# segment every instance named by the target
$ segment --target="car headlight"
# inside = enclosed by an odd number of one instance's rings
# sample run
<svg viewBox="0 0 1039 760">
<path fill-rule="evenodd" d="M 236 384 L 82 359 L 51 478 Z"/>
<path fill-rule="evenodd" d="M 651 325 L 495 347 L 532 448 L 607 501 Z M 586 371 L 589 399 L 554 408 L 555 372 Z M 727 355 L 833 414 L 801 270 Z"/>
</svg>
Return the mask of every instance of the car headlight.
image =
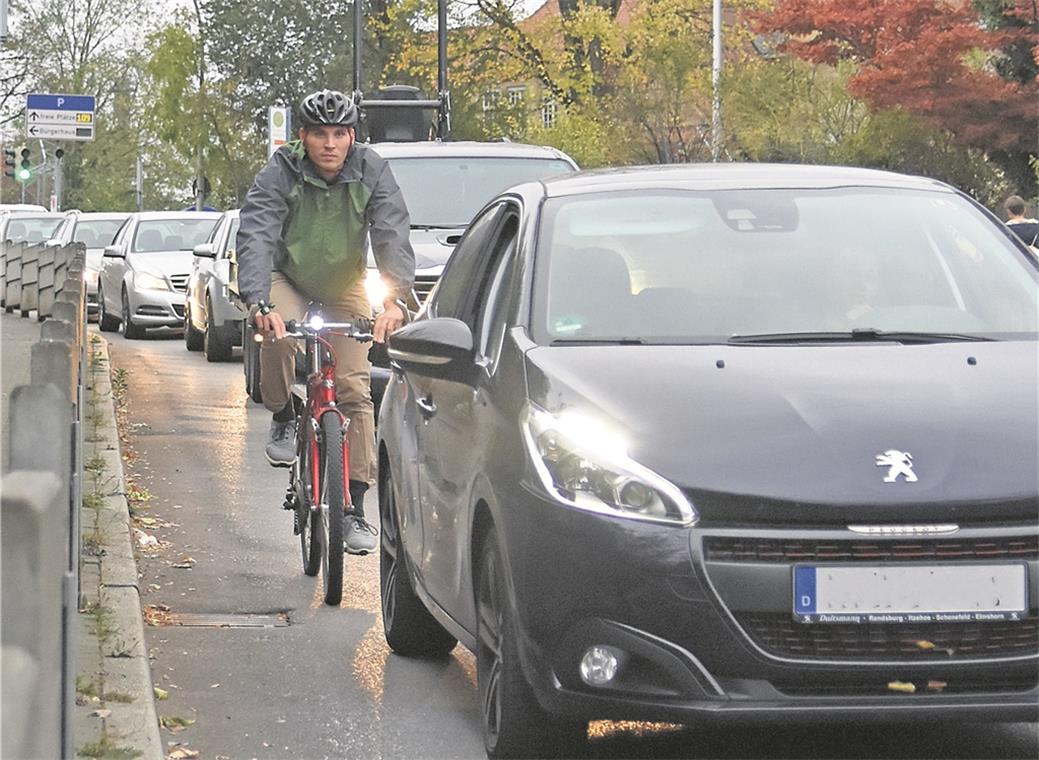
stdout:
<svg viewBox="0 0 1039 760">
<path fill-rule="evenodd" d="M 154 290 L 170 290 L 167 281 L 163 278 L 147 272 L 136 272 L 134 276 L 135 287 L 139 289 Z"/>
<path fill-rule="evenodd" d="M 589 415 L 567 409 L 556 416 L 528 402 L 524 412 L 523 436 L 536 471 L 549 493 L 566 505 L 614 516 L 681 525 L 692 525 L 699 519 L 695 509 L 675 485 L 628 457 L 625 442 L 605 425 Z"/>
<path fill-rule="evenodd" d="M 366 273 L 365 280 L 365 287 L 369 301 L 374 311 L 381 312 L 384 307 L 384 302 L 390 293 L 389 289 L 381 277 L 378 269 L 369 268 Z"/>
</svg>

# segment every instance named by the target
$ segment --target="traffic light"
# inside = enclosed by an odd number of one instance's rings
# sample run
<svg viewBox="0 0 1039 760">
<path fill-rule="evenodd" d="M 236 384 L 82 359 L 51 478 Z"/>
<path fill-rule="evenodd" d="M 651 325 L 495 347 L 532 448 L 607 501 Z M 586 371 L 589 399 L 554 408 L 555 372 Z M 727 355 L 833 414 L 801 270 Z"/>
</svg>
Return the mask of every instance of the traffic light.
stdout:
<svg viewBox="0 0 1039 760">
<path fill-rule="evenodd" d="M 22 183 L 26 183 L 31 180 L 33 174 L 30 159 L 30 148 L 23 148 L 21 152 L 21 163 L 16 175 L 16 179 Z"/>
<path fill-rule="evenodd" d="M 14 149 L 3 149 L 4 157 L 4 176 L 14 177 L 16 176 L 15 172 L 16 160 L 15 162 L 16 153 Z"/>
</svg>

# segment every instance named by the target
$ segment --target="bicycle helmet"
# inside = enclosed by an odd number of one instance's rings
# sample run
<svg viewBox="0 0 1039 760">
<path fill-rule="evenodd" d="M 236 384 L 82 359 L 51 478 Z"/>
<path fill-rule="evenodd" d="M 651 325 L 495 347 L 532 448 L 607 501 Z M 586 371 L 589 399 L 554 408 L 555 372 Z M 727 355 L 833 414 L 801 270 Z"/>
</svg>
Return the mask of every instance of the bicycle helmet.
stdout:
<svg viewBox="0 0 1039 760">
<path fill-rule="evenodd" d="M 356 126 L 358 119 L 358 109 L 351 98 L 338 91 L 324 89 L 311 94 L 304 98 L 300 105 L 300 118 L 303 125 L 308 126 Z"/>
</svg>

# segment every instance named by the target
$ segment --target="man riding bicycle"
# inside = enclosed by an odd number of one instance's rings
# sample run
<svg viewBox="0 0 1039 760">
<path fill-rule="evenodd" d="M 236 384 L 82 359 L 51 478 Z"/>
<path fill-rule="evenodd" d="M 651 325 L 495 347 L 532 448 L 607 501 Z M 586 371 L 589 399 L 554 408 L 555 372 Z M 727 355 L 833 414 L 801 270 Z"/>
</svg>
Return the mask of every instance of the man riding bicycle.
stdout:
<svg viewBox="0 0 1039 760">
<path fill-rule="evenodd" d="M 404 199 L 387 162 L 366 145 L 355 143 L 359 111 L 352 99 L 337 91 L 321 90 L 304 98 L 298 110 L 302 126 L 297 140 L 280 147 L 258 174 L 241 207 L 237 246 L 239 292 L 264 340 L 260 350 L 261 396 L 273 416 L 265 452 L 270 465 L 289 468 L 295 461 L 295 413 L 290 392 L 294 377 L 295 340 L 286 338 L 285 320 L 302 319 L 309 303 L 319 301 L 327 318 L 340 322 L 371 316 L 371 307 L 364 285 L 369 237 L 377 266 L 389 292 L 372 330 L 375 341 L 382 342 L 406 320 L 404 300 L 414 284 L 415 259 L 409 239 L 410 221 Z M 336 403 L 348 420 L 350 514 L 346 520 L 345 542 L 348 553 L 364 554 L 375 549 L 377 532 L 363 516 L 363 497 L 375 476 L 375 433 L 367 346 L 349 338 L 334 335 L 331 339 L 337 356 Z"/>
</svg>

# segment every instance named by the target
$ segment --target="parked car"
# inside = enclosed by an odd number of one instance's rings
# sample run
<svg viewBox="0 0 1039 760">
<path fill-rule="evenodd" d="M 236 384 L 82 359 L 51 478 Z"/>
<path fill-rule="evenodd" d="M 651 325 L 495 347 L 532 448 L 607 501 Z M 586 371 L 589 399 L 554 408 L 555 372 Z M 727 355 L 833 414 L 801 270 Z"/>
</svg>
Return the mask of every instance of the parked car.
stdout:
<svg viewBox="0 0 1039 760">
<path fill-rule="evenodd" d="M 117 234 L 112 244 L 104 249 L 98 286 L 99 326 L 102 331 L 115 331 L 121 324 L 126 339 L 144 338 L 146 328 L 163 326 L 180 327 L 184 322 L 184 294 L 191 268 L 194 246 L 207 240 L 221 214 L 213 212 L 183 212 L 140 212 L 132 214 Z"/>
<path fill-rule="evenodd" d="M 47 241 L 64 219 L 64 213 L 37 211 L 1 211 L 0 216 L 0 240 L 11 243 L 38 243 Z"/>
<path fill-rule="evenodd" d="M 400 369 L 386 388 L 378 429 L 382 612 L 387 643 L 401 655 L 443 655 L 459 641 L 475 653 L 486 750 L 491 757 L 526 757 L 584 735 L 586 720 L 603 718 L 693 722 L 904 720 L 1035 721 L 1039 716 L 1039 364 L 1039 265 L 991 213 L 963 194 L 940 182 L 883 172 L 826 167 L 721 164 L 592 172 L 525 184 L 498 196 L 471 222 L 419 317 L 389 338 L 389 356 Z"/>
<path fill-rule="evenodd" d="M 84 275 L 86 282 L 86 290 L 88 314 L 95 314 L 98 308 L 97 287 L 103 251 L 106 246 L 112 243 L 117 232 L 130 216 L 129 212 L 83 212 L 76 210 L 66 211 L 64 220 L 54 232 L 46 244 L 58 246 L 73 243 L 83 243 L 86 249 Z"/>
<path fill-rule="evenodd" d="M 184 322 L 184 339 L 188 351 L 203 351 L 207 360 L 213 362 L 230 360 L 234 346 L 241 344 L 243 323 L 247 313 L 238 300 L 232 301 L 227 285 L 231 280 L 238 225 L 238 210 L 231 210 L 223 214 L 207 241 L 194 247 L 194 258 L 186 292 Z"/>
<path fill-rule="evenodd" d="M 578 166 L 568 155 L 554 148 L 514 143 L 420 141 L 416 142 L 380 142 L 371 147 L 388 160 L 408 206 L 411 223 L 411 240 L 416 256 L 415 292 L 412 307 L 417 309 L 435 284 L 469 220 L 496 193 L 514 184 L 576 171 Z M 253 339 L 253 327 L 246 319 L 242 341 L 247 392 L 255 401 L 260 402 L 258 345 Z M 377 412 L 390 374 L 390 365 L 383 345 L 374 343 L 368 357 L 372 362 L 372 397 Z M 366 286 L 374 311 L 381 310 L 387 290 L 379 275 L 373 256 L 369 253 Z"/>
</svg>

